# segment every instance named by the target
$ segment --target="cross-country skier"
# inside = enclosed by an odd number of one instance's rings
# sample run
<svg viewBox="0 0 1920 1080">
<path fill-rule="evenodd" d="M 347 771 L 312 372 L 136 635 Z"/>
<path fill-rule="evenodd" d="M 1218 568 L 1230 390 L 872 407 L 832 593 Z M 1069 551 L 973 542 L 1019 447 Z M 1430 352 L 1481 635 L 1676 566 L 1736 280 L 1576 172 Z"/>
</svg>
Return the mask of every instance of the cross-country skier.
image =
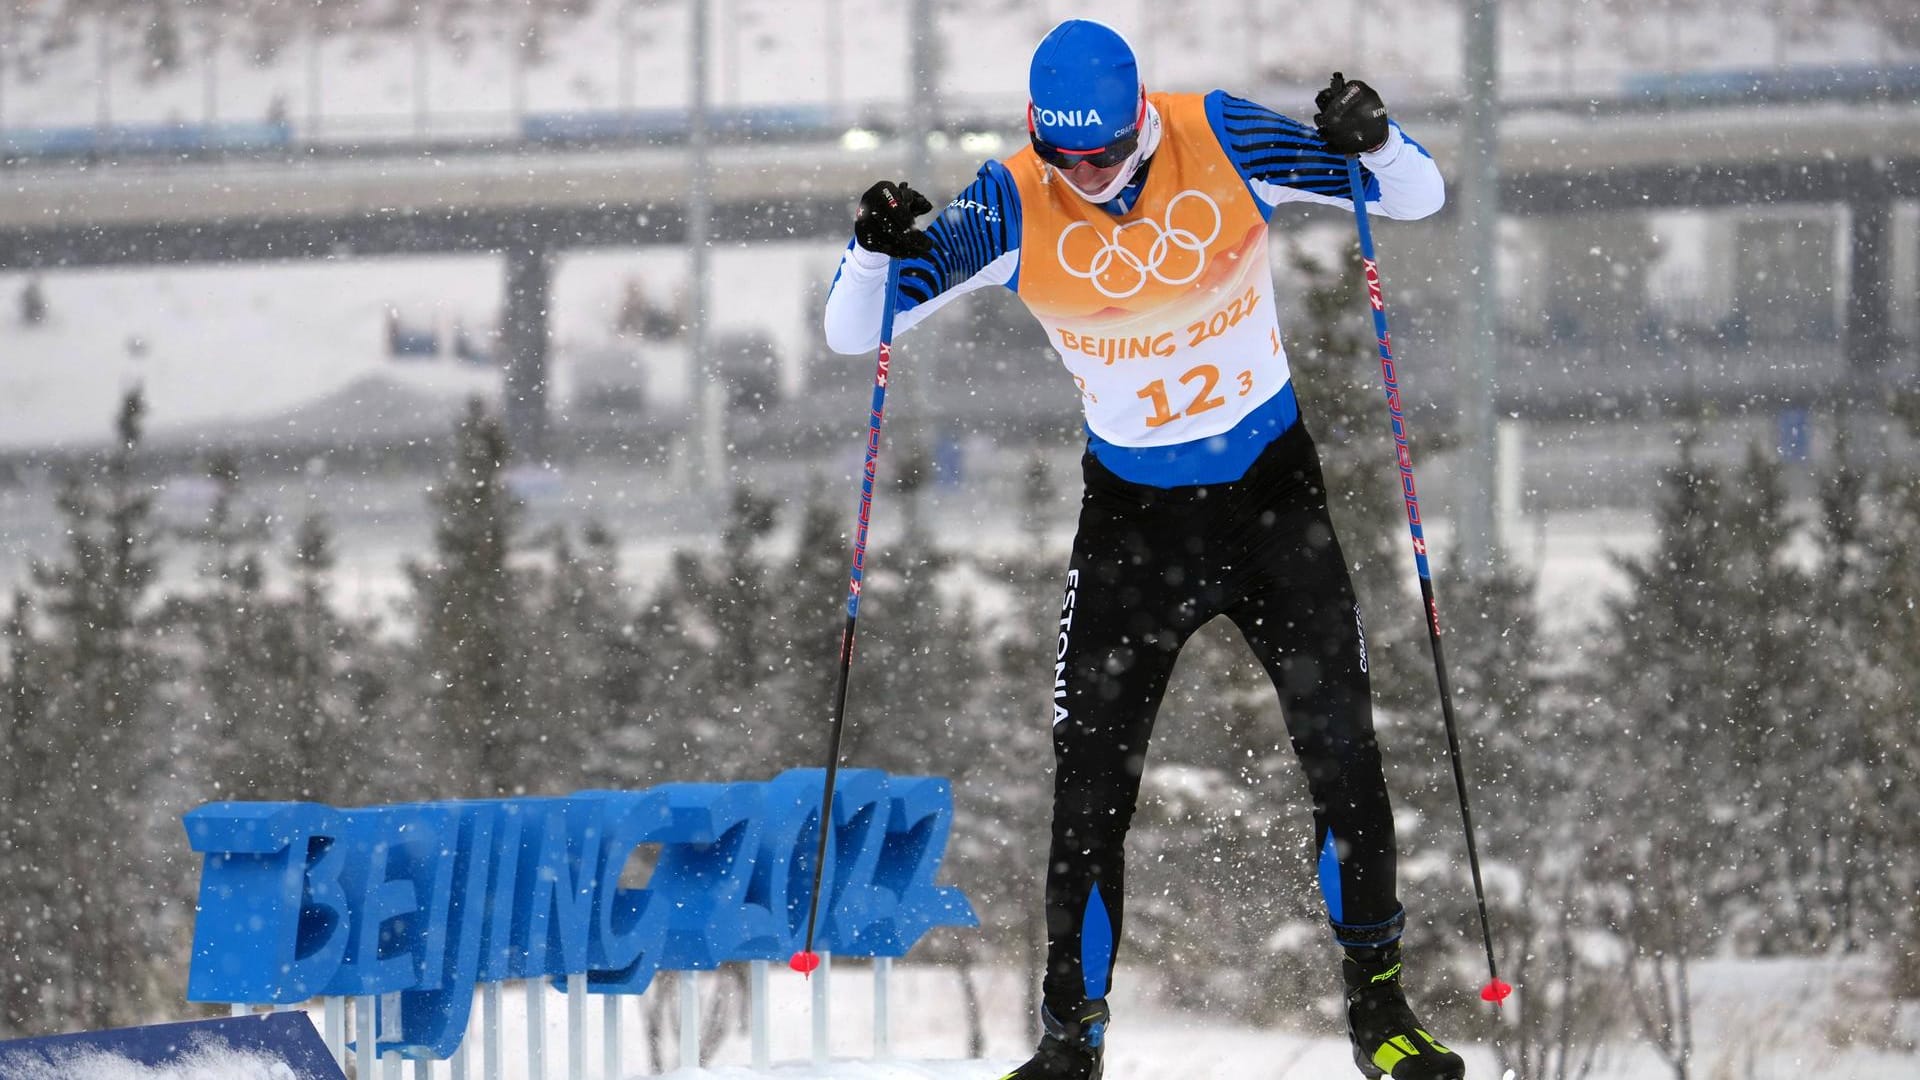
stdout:
<svg viewBox="0 0 1920 1080">
<path fill-rule="evenodd" d="M 1053 715 L 1056 779 L 1045 897 L 1048 931 L 1042 1036 L 1036 1055 L 1005 1080 L 1098 1080 L 1124 902 L 1124 848 L 1156 713 L 1180 647 L 1195 629 L 1219 614 L 1234 621 L 1273 680 L 1314 799 L 1319 879 L 1342 960 L 1350 1034 L 1362 1073 L 1399 1079 L 1463 1077 L 1463 1061 L 1425 1032 L 1403 997 L 1399 943 L 1405 916 L 1396 892 L 1395 834 L 1372 721 L 1364 633 L 1346 565 L 1332 528 L 1316 448 L 1301 420 L 1277 321 L 1268 245 L 1270 214 L 1289 201 L 1352 207 L 1344 155 L 1359 154 L 1370 212 L 1407 220 L 1432 215 L 1444 202 L 1443 180 L 1428 153 L 1391 123 L 1376 91 L 1337 75 L 1318 96 L 1314 128 L 1218 90 L 1204 95 L 1146 92 L 1127 42 L 1101 23 L 1073 19 L 1048 33 L 1030 63 L 1029 147 L 988 164 L 923 232 L 913 226 L 932 205 L 905 183 L 879 182 L 866 191 L 825 307 L 826 340 L 842 354 L 876 348 L 889 258 L 902 260 L 895 330 L 904 333 L 962 294 L 992 284 L 1013 289 L 1039 320 L 1081 391 L 1088 432 L 1082 503 L 1060 621 Z"/>
</svg>

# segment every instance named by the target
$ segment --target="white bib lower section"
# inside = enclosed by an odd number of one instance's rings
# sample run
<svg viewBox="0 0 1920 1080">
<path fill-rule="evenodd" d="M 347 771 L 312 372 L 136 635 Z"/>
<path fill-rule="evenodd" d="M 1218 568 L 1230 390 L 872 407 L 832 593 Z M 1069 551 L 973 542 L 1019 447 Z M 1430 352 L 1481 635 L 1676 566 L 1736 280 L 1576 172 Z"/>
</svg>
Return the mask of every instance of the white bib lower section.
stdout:
<svg viewBox="0 0 1920 1080">
<path fill-rule="evenodd" d="M 1284 387 L 1291 375 L 1278 330 L 1271 275 L 1264 261 L 1228 278 L 1224 287 L 1197 290 L 1177 303 L 1134 314 L 1114 309 L 1088 319 L 1042 319 L 1051 342 L 1081 390 L 1088 427 L 1101 438 L 1118 446 L 1163 446 L 1206 438 L 1229 430 Z M 1145 245 L 1145 257 L 1107 237 L 1091 264 L 1066 263 L 1069 272 L 1082 268 L 1095 275 L 1103 290 L 1124 291 L 1132 279 L 1158 277 L 1177 282 L 1182 274 L 1198 278 L 1204 256 L 1165 238 L 1179 234 L 1166 232 Z M 1157 222 L 1134 222 L 1121 229 L 1137 229 Z"/>
</svg>

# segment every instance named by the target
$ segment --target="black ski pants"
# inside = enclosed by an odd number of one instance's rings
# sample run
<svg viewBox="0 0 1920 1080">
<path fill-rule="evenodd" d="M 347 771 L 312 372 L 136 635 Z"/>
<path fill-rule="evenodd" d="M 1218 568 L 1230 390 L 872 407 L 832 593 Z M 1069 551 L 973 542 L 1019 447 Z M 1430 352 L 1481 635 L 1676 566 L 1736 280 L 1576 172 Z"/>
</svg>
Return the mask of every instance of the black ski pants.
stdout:
<svg viewBox="0 0 1920 1080">
<path fill-rule="evenodd" d="M 1313 802 L 1321 885 L 1338 938 L 1374 940 L 1399 925 L 1394 828 L 1372 721 L 1364 633 L 1350 577 L 1330 521 L 1317 451 L 1303 424 L 1298 422 L 1265 450 L 1244 478 L 1225 484 L 1165 489 L 1129 483 L 1086 455 L 1085 489 L 1059 624 L 1053 706 L 1056 775 L 1046 897 L 1049 953 L 1043 992 L 1050 1012 L 1069 1020 L 1107 996 L 1121 932 L 1125 889 L 1124 841 L 1134 812 L 1154 721 L 1179 650 L 1194 630 L 1220 614 L 1237 625 L 1278 691 L 1291 741 L 1306 773 Z"/>
</svg>

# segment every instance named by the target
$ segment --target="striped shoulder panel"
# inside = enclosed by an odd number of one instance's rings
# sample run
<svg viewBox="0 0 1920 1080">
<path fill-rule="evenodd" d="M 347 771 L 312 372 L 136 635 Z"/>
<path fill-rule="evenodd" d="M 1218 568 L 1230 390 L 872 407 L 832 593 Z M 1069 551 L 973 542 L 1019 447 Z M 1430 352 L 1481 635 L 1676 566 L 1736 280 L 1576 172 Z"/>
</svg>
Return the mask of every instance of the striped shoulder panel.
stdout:
<svg viewBox="0 0 1920 1080">
<path fill-rule="evenodd" d="M 972 183 L 954 198 L 926 229 L 935 246 L 927 256 L 903 261 L 900 278 L 901 311 L 913 308 L 973 278 L 997 258 L 1019 247 L 1021 227 L 1021 206 L 1014 180 L 1003 163 L 991 160 L 981 167 Z"/>
<path fill-rule="evenodd" d="M 1216 90 L 1207 96 L 1207 114 L 1226 153 L 1244 179 L 1291 188 L 1314 195 L 1351 200 L 1345 157 L 1331 151 L 1314 128 L 1253 102 Z M 1366 200 L 1375 202 L 1381 197 L 1378 182 L 1371 172 L 1362 168 Z"/>
</svg>

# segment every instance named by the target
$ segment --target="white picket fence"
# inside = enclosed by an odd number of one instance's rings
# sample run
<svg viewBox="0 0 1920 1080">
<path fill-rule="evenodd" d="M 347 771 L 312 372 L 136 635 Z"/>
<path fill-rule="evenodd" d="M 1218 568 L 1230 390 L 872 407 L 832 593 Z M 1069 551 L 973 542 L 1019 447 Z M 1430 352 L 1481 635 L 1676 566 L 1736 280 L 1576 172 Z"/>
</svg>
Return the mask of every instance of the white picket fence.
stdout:
<svg viewBox="0 0 1920 1080">
<path fill-rule="evenodd" d="M 246 1015 L 264 1007 L 315 1012 L 322 1037 L 337 1062 L 359 1080 L 620 1080 L 645 1073 L 628 1062 L 623 1003 L 640 999 L 631 995 L 589 995 L 585 976 L 568 976 L 565 991 L 566 1027 L 564 1062 L 556 1062 L 546 1020 L 547 1000 L 556 993 L 548 979 L 518 981 L 523 1007 L 519 1053 L 510 1058 L 506 1049 L 506 983 L 483 984 L 460 1046 L 449 1060 L 405 1059 L 393 1051 L 376 1060 L 374 1050 L 379 1041 L 400 1041 L 398 995 L 390 995 L 384 1006 L 378 997 L 324 997 L 299 1006 L 231 1005 L 233 1015 Z M 771 1068 L 769 1001 L 770 962 L 754 961 L 749 964 L 748 1024 L 752 1067 L 763 1070 Z M 678 989 L 678 1069 L 701 1066 L 699 972 L 680 972 L 673 981 Z M 821 967 L 809 977 L 812 1061 L 816 1066 L 827 1063 L 831 1036 L 831 956 L 821 953 Z M 872 962 L 873 1057 L 890 1057 L 889 1018 L 892 960 L 876 957 Z M 599 1022 L 590 1025 L 591 999 L 599 998 Z M 598 1051 L 589 1033 L 590 1026 L 598 1027 Z"/>
</svg>

